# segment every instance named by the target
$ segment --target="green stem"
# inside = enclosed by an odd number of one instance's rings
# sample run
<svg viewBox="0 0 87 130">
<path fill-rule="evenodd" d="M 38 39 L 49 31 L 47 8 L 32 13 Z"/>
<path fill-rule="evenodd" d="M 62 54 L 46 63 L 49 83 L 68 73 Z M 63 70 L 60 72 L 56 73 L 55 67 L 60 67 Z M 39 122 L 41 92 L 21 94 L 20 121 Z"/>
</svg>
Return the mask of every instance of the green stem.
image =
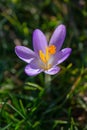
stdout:
<svg viewBox="0 0 87 130">
<path fill-rule="evenodd" d="M 45 88 L 48 94 L 50 92 L 51 88 L 51 76 L 47 74 L 45 74 Z"/>
</svg>

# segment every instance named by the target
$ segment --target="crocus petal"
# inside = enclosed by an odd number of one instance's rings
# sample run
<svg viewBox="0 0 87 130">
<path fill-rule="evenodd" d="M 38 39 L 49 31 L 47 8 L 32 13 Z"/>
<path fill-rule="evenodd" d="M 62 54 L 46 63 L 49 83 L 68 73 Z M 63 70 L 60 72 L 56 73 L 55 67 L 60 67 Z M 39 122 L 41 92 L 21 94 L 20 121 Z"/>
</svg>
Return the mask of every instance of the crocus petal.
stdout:
<svg viewBox="0 0 87 130">
<path fill-rule="evenodd" d="M 41 63 L 40 64 L 40 59 L 37 57 L 33 59 L 29 65 L 34 69 L 41 69 L 40 65 Z"/>
<path fill-rule="evenodd" d="M 57 66 L 54 67 L 44 72 L 47 73 L 45 74 L 53 75 L 59 72 L 60 70 L 61 69 Z"/>
<path fill-rule="evenodd" d="M 65 48 L 63 49 L 57 53 L 55 55 L 52 59 L 54 60 L 52 61 L 53 63 L 51 64 L 56 65 L 57 65 L 61 63 L 67 59 L 71 53 L 72 49 L 70 48 Z"/>
<path fill-rule="evenodd" d="M 25 73 L 29 76 L 36 76 L 38 74 L 42 72 L 42 70 L 40 69 L 35 69 L 31 67 L 33 66 L 27 65 L 25 68 Z"/>
<path fill-rule="evenodd" d="M 31 60 L 35 57 L 35 53 L 30 49 L 26 47 L 22 46 L 16 46 L 15 48 L 15 52 L 19 58 L 28 63 L 30 63 Z"/>
<path fill-rule="evenodd" d="M 42 32 L 38 29 L 36 29 L 33 33 L 33 44 L 34 50 L 38 55 L 39 50 L 43 50 L 42 51 L 44 54 L 47 46 L 47 41 L 45 35 L 42 33 L 44 32 Z"/>
<path fill-rule="evenodd" d="M 49 45 L 50 45 L 54 44 L 57 48 L 57 50 L 58 52 L 61 48 L 65 38 L 66 33 L 66 29 L 64 25 L 63 26 L 62 24 L 58 26 L 55 30 L 50 40 Z"/>
</svg>

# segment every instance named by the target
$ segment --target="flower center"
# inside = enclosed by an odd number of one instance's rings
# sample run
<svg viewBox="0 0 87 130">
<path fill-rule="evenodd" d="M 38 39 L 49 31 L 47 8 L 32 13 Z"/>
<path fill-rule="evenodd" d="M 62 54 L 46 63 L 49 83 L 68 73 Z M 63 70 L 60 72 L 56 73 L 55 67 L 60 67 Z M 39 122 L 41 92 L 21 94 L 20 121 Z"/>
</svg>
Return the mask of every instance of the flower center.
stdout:
<svg viewBox="0 0 87 130">
<path fill-rule="evenodd" d="M 45 70 L 47 70 L 51 68 L 51 64 L 49 64 L 49 61 L 50 57 L 56 53 L 56 46 L 55 45 L 51 45 L 46 48 L 46 53 L 44 54 L 41 49 L 39 52 L 39 56 L 43 64 L 43 65 L 40 66 Z"/>
</svg>

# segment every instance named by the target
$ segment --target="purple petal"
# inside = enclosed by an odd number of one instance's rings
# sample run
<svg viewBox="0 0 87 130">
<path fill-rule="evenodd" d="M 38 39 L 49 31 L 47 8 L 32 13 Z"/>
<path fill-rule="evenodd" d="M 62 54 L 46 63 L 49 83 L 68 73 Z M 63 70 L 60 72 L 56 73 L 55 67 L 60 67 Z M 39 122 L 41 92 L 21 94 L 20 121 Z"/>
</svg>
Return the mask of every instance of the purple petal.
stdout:
<svg viewBox="0 0 87 130">
<path fill-rule="evenodd" d="M 22 46 L 16 46 L 15 48 L 15 52 L 18 57 L 24 61 L 28 63 L 30 63 L 30 61 L 33 60 L 31 59 L 35 57 L 35 53 L 33 51 L 26 47 Z"/>
<path fill-rule="evenodd" d="M 40 69 L 35 69 L 31 67 L 33 66 L 27 65 L 25 68 L 25 73 L 29 76 L 34 76 L 42 72 L 42 70 Z"/>
<path fill-rule="evenodd" d="M 34 50 L 38 55 L 39 50 L 42 50 L 43 52 L 44 54 L 47 46 L 47 41 L 45 35 L 42 33 L 44 32 L 42 32 L 38 29 L 36 29 L 33 33 L 33 44 Z"/>
<path fill-rule="evenodd" d="M 38 58 L 37 56 L 36 58 L 35 58 L 31 61 L 30 66 L 34 69 L 40 69 L 41 68 L 40 65 L 41 64 L 39 59 Z"/>
<path fill-rule="evenodd" d="M 44 72 L 50 75 L 53 75 L 59 72 L 60 70 L 61 69 L 57 66 L 56 66 Z"/>
<path fill-rule="evenodd" d="M 50 40 L 49 45 L 50 45 L 54 44 L 57 48 L 57 50 L 58 52 L 61 48 L 65 38 L 66 33 L 66 29 L 64 25 L 63 26 L 62 24 L 58 26 L 55 30 Z"/>
<path fill-rule="evenodd" d="M 71 53 L 72 49 L 70 48 L 65 48 L 63 49 L 57 53 L 55 55 L 53 58 L 53 65 L 57 65 L 61 63 L 67 59 Z"/>
</svg>

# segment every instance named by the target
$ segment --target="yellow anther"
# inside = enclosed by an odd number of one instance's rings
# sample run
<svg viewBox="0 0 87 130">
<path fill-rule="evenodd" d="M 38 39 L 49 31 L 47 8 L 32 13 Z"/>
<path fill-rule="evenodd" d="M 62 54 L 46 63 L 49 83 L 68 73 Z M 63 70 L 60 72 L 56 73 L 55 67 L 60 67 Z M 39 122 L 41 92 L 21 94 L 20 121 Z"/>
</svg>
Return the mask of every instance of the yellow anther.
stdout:
<svg viewBox="0 0 87 130">
<path fill-rule="evenodd" d="M 40 59 L 45 63 L 46 63 L 46 58 L 43 52 L 42 51 L 41 49 L 39 52 Z"/>
<path fill-rule="evenodd" d="M 50 57 L 49 55 L 48 46 L 46 49 L 46 53 L 45 58 L 46 56 L 46 61 L 48 61 Z"/>
<path fill-rule="evenodd" d="M 47 63 L 50 57 L 49 56 L 49 52 L 47 47 L 46 49 L 46 53 L 44 54 L 41 49 L 39 52 L 39 55 L 41 60 L 45 63 Z"/>
<path fill-rule="evenodd" d="M 41 62 L 42 60 L 42 65 L 40 65 L 42 69 L 43 68 L 45 70 L 47 70 L 51 68 L 51 64 L 49 63 L 49 59 L 50 59 L 52 54 L 53 56 L 56 52 L 56 46 L 55 45 L 51 45 L 47 47 L 46 48 L 46 52 L 44 54 L 41 49 L 40 51 L 39 49 L 39 55 Z"/>
<path fill-rule="evenodd" d="M 56 46 L 54 45 L 50 45 L 48 48 L 48 52 L 53 55 L 54 54 L 56 53 Z"/>
</svg>

